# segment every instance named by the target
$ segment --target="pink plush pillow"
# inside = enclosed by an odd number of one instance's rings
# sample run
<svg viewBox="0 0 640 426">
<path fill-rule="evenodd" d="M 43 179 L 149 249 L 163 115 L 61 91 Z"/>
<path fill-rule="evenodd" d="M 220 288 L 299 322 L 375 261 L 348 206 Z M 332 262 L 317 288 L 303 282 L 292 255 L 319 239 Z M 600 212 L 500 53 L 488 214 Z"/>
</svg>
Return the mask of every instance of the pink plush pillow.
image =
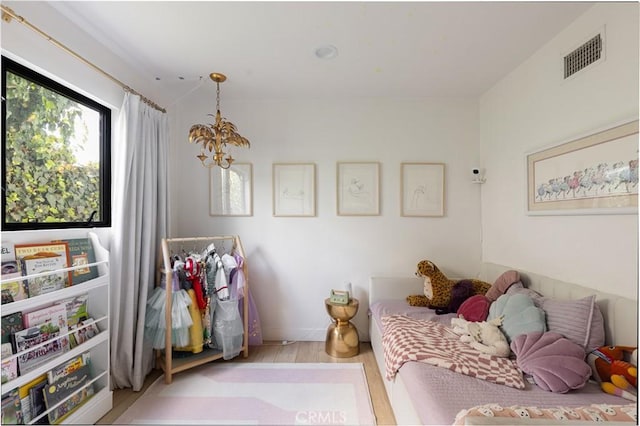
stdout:
<svg viewBox="0 0 640 426">
<path fill-rule="evenodd" d="M 459 308 L 456 315 L 461 316 L 468 321 L 475 322 L 481 322 L 486 320 L 489 312 L 489 308 L 491 303 L 488 298 L 483 295 L 474 295 L 465 300 Z"/>
<path fill-rule="evenodd" d="M 491 302 L 497 300 L 499 296 L 506 293 L 510 286 L 515 283 L 520 281 L 520 277 L 518 272 L 514 270 L 508 270 L 510 271 L 505 271 L 502 275 L 498 277 L 493 285 L 488 290 L 485 295 L 489 300 Z"/>
<path fill-rule="evenodd" d="M 560 393 L 565 393 L 573 389 L 583 388 L 591 374 L 591 368 L 584 360 L 584 349 L 558 333 L 537 331 L 526 334 L 522 334 L 513 339 L 510 346 L 515 355 L 518 367 L 524 372 L 533 376 L 536 384 L 544 390 Z"/>
</svg>

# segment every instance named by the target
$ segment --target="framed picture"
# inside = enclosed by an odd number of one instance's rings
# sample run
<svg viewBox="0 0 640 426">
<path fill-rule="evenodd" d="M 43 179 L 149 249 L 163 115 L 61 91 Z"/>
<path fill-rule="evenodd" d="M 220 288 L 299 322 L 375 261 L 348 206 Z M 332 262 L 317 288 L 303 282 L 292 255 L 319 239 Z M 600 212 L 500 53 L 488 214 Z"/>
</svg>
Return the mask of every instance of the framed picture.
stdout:
<svg viewBox="0 0 640 426">
<path fill-rule="evenodd" d="M 377 162 L 337 162 L 337 215 L 380 215 L 379 200 L 379 174 L 380 164 Z"/>
<path fill-rule="evenodd" d="M 552 147 L 527 155 L 527 212 L 531 215 L 590 214 L 628 214 L 637 213 L 638 197 L 638 120 L 619 125 Z"/>
<path fill-rule="evenodd" d="M 219 167 L 210 168 L 210 216 L 252 216 L 252 164 L 248 163 L 234 163 L 227 169 L 223 169 Z"/>
<path fill-rule="evenodd" d="M 315 164 L 311 163 L 273 163 L 273 216 L 315 216 Z"/>
<path fill-rule="evenodd" d="M 401 163 L 401 216 L 444 216 L 444 173 L 445 165 L 442 163 Z"/>
</svg>

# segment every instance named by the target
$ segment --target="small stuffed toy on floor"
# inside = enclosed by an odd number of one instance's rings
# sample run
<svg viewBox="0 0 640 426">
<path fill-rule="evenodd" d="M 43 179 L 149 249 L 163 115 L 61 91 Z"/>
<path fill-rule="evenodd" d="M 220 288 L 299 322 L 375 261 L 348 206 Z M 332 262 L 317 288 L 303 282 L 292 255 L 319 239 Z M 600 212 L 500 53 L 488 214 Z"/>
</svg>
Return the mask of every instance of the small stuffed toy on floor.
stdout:
<svg viewBox="0 0 640 426">
<path fill-rule="evenodd" d="M 502 323 L 502 317 L 496 318 L 490 321 L 472 322 L 465 320 L 464 317 L 451 318 L 451 325 L 453 328 L 453 332 L 459 335 L 462 342 L 469 343 L 472 347 L 481 352 L 500 357 L 509 357 L 511 350 L 506 338 L 499 328 Z"/>
<path fill-rule="evenodd" d="M 607 393 L 619 396 L 632 401 L 637 401 L 637 348 L 628 346 L 604 346 L 595 350 L 588 354 L 587 360 L 593 371 L 593 376 L 600 384 L 603 391 Z M 628 360 L 630 361 L 625 360 L 625 354 Z"/>
</svg>

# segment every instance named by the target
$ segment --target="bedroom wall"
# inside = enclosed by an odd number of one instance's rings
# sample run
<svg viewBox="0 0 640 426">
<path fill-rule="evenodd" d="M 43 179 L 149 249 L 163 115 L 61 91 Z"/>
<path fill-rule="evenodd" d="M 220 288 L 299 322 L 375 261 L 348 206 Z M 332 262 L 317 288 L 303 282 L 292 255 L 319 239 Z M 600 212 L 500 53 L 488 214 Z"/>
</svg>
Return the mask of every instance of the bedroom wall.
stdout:
<svg viewBox="0 0 640 426">
<path fill-rule="evenodd" d="M 362 338 L 367 338 L 367 293 L 369 276 L 412 275 L 419 259 L 433 259 L 446 273 L 457 276 L 475 276 L 479 270 L 480 244 L 479 186 L 472 183 L 471 169 L 478 160 L 478 140 L 477 101 L 468 99 L 404 99 L 268 100 L 226 101 L 221 86 L 221 112 L 237 125 L 241 134 L 252 142 L 249 150 L 234 149 L 236 160 L 253 163 L 253 190 L 254 212 L 252 217 L 209 217 L 208 173 L 195 157 L 200 150 L 187 142 L 188 128 L 195 123 L 207 123 L 215 101 L 215 91 L 194 94 L 180 101 L 173 121 L 172 192 L 173 237 L 239 234 L 247 254 L 252 291 L 260 312 L 265 338 L 275 340 L 324 340 L 329 320 L 323 303 L 331 288 L 342 289 L 345 281 L 350 281 L 361 304 L 356 322 Z M 440 218 L 400 217 L 400 164 L 404 162 L 444 162 L 446 166 L 446 215 Z M 336 161 L 381 162 L 381 215 L 369 217 L 336 216 Z M 272 217 L 272 166 L 274 162 L 310 162 L 316 164 L 316 217 Z"/>
<path fill-rule="evenodd" d="M 530 216 L 526 215 L 526 174 L 525 155 L 530 152 L 577 138 L 624 121 L 638 118 L 639 64 L 638 3 L 602 3 L 594 6 L 553 40 L 480 98 L 480 138 L 482 165 L 487 169 L 487 183 L 482 186 L 482 260 L 532 271 L 562 280 L 572 282 L 637 300 L 638 286 L 638 215 Z M 583 71 L 570 80 L 562 81 L 562 56 L 587 40 L 603 27 L 606 35 L 606 60 Z"/>
</svg>

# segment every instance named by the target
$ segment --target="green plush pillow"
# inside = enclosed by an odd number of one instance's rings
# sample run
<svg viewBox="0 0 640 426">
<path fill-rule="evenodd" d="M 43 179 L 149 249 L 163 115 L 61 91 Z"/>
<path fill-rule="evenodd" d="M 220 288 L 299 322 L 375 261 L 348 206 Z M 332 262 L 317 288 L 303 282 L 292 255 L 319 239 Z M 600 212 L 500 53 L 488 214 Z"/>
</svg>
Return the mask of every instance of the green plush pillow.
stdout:
<svg viewBox="0 0 640 426">
<path fill-rule="evenodd" d="M 491 304 L 487 321 L 503 316 L 503 322 L 500 328 L 509 342 L 519 335 L 537 331 L 542 332 L 546 331 L 545 311 L 535 306 L 532 298 L 525 294 L 514 294 L 512 295 L 504 294 Z"/>
</svg>

